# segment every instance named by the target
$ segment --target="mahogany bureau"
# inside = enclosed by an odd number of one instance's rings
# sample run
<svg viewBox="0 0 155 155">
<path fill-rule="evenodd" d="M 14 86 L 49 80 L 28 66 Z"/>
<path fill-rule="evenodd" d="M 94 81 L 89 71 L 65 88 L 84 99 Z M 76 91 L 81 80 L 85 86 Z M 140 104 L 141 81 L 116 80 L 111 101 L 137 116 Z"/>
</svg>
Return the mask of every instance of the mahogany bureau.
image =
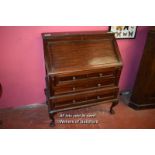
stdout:
<svg viewBox="0 0 155 155">
<path fill-rule="evenodd" d="M 118 90 L 119 92 L 118 84 L 121 71 L 122 67 L 122 63 L 118 47 L 113 33 L 109 33 L 102 31 L 95 31 L 93 32 L 79 32 L 59 33 L 61 32 L 53 33 L 43 33 L 42 35 L 44 47 L 44 51 L 46 74 L 46 86 L 45 93 L 47 98 L 47 102 L 49 111 L 49 115 L 51 119 L 51 126 L 55 126 L 54 114 L 58 112 L 68 110 L 92 106 L 103 103 L 112 103 L 110 109 L 110 113 L 113 114 L 114 112 L 113 107 L 118 104 Z"/>
</svg>

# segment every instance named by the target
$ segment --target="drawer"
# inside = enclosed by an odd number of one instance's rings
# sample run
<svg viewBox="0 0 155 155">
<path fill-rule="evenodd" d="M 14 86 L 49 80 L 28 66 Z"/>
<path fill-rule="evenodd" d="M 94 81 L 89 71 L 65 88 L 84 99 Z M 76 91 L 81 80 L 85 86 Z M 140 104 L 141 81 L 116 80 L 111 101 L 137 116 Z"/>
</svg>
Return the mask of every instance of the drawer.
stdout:
<svg viewBox="0 0 155 155">
<path fill-rule="evenodd" d="M 57 85 L 66 83 L 70 84 L 68 83 L 75 83 L 76 81 L 78 82 L 79 80 L 92 79 L 103 78 L 101 79 L 106 78 L 113 77 L 117 77 L 117 69 L 112 68 L 111 70 L 111 68 L 109 69 L 97 71 L 93 71 L 82 73 L 76 73 L 72 75 L 56 75 L 54 78 L 54 84 Z"/>
<path fill-rule="evenodd" d="M 54 107 L 58 107 L 62 105 L 73 105 L 77 104 L 77 105 L 82 103 L 86 104 L 87 102 L 94 101 L 94 102 L 103 101 L 107 100 L 114 99 L 117 97 L 118 91 L 118 87 L 110 87 L 112 88 L 104 89 L 104 88 L 88 91 L 77 93 L 72 94 L 68 95 L 55 96 L 50 99 L 50 101 L 56 106 Z"/>
<path fill-rule="evenodd" d="M 115 86 L 115 80 L 117 80 L 113 77 L 106 78 L 100 77 L 102 78 L 94 78 L 82 79 L 77 81 L 73 81 L 71 84 L 66 82 L 67 83 L 62 83 L 58 85 L 53 87 L 53 93 L 54 95 L 58 95 L 67 93 L 71 93 L 75 92 L 84 91 L 91 89 L 102 88 L 111 86 Z"/>
</svg>

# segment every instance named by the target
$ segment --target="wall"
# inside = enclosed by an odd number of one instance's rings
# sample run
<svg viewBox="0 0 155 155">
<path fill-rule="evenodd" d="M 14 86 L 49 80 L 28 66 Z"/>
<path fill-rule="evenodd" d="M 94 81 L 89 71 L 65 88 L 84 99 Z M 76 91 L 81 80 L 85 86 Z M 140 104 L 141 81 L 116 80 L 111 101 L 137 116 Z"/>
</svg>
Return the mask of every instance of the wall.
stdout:
<svg viewBox="0 0 155 155">
<path fill-rule="evenodd" d="M 78 27 L 72 27 L 44 26 L 42 27 L 37 26 L 33 27 L 0 27 L 0 81 L 2 85 L 3 89 L 3 93 L 0 99 L 0 108 L 9 107 L 13 107 L 35 103 L 41 103 L 45 102 L 45 97 L 44 93 L 45 83 L 44 79 L 45 73 L 44 64 L 43 49 L 41 35 L 42 32 L 70 31 L 108 30 L 108 27 L 102 26 L 98 27 L 98 26 L 89 27 L 89 26 L 82 27 L 76 26 Z M 138 27 L 136 39 L 124 40 L 118 40 L 118 43 L 123 60 L 124 66 L 121 76 L 120 83 L 120 90 L 131 90 L 133 86 L 135 79 L 139 63 L 143 50 L 147 32 L 148 27 Z"/>
</svg>

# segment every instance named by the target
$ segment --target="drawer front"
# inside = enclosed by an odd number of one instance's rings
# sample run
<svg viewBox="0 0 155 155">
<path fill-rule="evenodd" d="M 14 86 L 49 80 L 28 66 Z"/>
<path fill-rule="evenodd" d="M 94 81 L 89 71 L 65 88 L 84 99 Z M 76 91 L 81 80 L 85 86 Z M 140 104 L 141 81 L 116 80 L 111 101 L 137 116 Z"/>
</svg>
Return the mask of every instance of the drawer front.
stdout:
<svg viewBox="0 0 155 155">
<path fill-rule="evenodd" d="M 83 92 L 79 93 L 76 93 L 68 95 L 64 95 L 52 97 L 50 100 L 55 106 L 56 107 L 60 107 L 66 105 L 77 105 L 82 103 L 85 104 L 88 102 L 92 101 L 95 102 L 103 101 L 117 98 L 118 91 L 118 87 L 110 87 L 112 88 L 104 89 L 98 89 L 90 91 Z"/>
<path fill-rule="evenodd" d="M 90 78 L 83 80 L 73 81 L 71 84 L 67 82 L 66 83 L 62 83 L 58 85 L 53 87 L 53 94 L 56 95 L 57 95 L 76 92 L 82 91 L 86 91 L 92 89 L 105 88 L 103 87 L 115 86 L 115 84 L 116 78 L 112 77 L 106 78 L 100 77 L 102 78 L 94 78 L 88 79 Z"/>
<path fill-rule="evenodd" d="M 82 80 L 97 79 L 102 78 L 102 79 L 106 78 L 104 79 L 111 77 L 116 78 L 117 76 L 117 69 L 113 68 L 111 68 L 109 69 L 97 71 L 94 71 L 82 73 L 78 73 L 71 75 L 56 75 L 54 78 L 54 84 L 55 86 L 67 83 L 70 84 L 75 83 L 81 80 L 82 82 Z"/>
</svg>

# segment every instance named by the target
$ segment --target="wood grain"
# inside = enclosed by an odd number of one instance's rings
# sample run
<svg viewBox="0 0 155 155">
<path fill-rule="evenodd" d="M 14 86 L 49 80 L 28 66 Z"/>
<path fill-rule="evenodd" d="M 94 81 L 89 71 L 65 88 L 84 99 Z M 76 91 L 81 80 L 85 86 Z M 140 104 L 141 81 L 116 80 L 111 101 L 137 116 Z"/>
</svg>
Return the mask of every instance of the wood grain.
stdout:
<svg viewBox="0 0 155 155">
<path fill-rule="evenodd" d="M 96 103 L 103 101 L 108 101 L 115 102 L 111 108 L 115 105 L 117 105 L 116 101 L 118 102 L 117 96 L 118 92 L 118 84 L 121 71 L 122 67 L 122 63 L 118 47 L 115 39 L 114 34 L 101 31 L 97 31 L 95 32 L 88 32 L 56 33 L 43 33 L 44 53 L 45 57 L 46 71 L 46 77 L 47 89 L 46 87 L 47 102 L 49 106 L 49 113 L 53 114 L 57 112 L 57 107 L 59 107 L 59 111 L 67 110 L 68 108 L 73 109 L 96 105 Z M 54 121 L 53 116 L 54 115 L 50 116 L 53 122 Z"/>
</svg>

